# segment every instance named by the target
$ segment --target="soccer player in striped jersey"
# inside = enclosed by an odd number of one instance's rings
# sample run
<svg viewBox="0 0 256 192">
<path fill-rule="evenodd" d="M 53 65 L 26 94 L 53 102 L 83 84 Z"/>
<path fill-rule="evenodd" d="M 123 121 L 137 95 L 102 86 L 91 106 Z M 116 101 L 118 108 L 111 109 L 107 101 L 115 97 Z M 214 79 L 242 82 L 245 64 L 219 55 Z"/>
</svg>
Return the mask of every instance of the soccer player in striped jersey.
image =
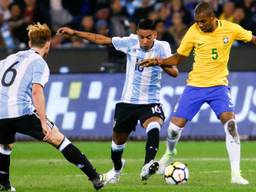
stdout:
<svg viewBox="0 0 256 192">
<path fill-rule="evenodd" d="M 74 164 L 88 176 L 95 189 L 99 189 L 103 187 L 103 177 L 99 175 L 84 154 L 69 141 L 58 129 L 52 122 L 47 119 L 45 109 L 45 99 L 43 89 L 49 78 L 49 69 L 47 64 L 43 58 L 48 54 L 50 48 L 51 32 L 46 24 L 42 25 L 38 23 L 33 25 L 28 26 L 29 45 L 31 49 L 15 53 L 0 61 L 0 145 L 0 191 L 16 191 L 14 187 L 11 186 L 9 178 L 10 155 L 11 154 L 16 132 L 28 135 L 51 144 L 59 150 L 69 162 Z"/>
<path fill-rule="evenodd" d="M 231 169 L 231 183 L 236 184 L 248 184 L 249 182 L 240 175 L 240 141 L 236 123 L 233 104 L 231 100 L 227 77 L 228 75 L 228 69 L 227 65 L 232 44 L 235 40 L 239 40 L 256 44 L 256 39 L 252 32 L 244 29 L 239 25 L 223 20 L 219 20 L 215 17 L 213 9 L 208 3 L 202 2 L 197 5 L 195 9 L 195 24 L 191 26 L 185 35 L 176 53 L 172 56 L 166 59 L 157 58 L 148 60 L 142 62 L 140 66 L 152 66 L 150 65 L 168 66 L 177 65 L 194 50 L 194 63 L 192 71 L 189 74 L 186 87 L 179 101 L 174 110 L 168 130 L 167 143 L 167 148 L 166 152 L 159 162 L 160 166 L 159 171 L 163 172 L 165 167 L 171 162 L 176 152 L 176 145 L 180 137 L 182 131 L 188 120 L 190 122 L 204 103 L 208 103 L 222 123 L 226 134 L 226 146 L 229 157 Z"/>
<path fill-rule="evenodd" d="M 171 50 L 169 44 L 164 41 L 160 41 L 156 40 L 157 34 L 155 28 L 155 22 L 150 20 L 144 20 L 139 23 L 138 27 L 137 34 L 132 34 L 127 37 L 114 37 L 112 38 L 92 33 L 78 31 L 65 27 L 58 30 L 58 34 L 65 34 L 74 35 L 88 40 L 97 44 L 108 45 L 113 45 L 115 49 L 123 52 L 127 55 L 126 72 L 126 77 L 120 102 L 116 104 L 114 119 L 114 125 L 112 138 L 111 157 L 114 165 L 113 169 L 106 173 L 106 183 L 118 183 L 125 162 L 122 158 L 122 154 L 125 147 L 125 144 L 130 133 L 135 130 L 138 121 L 140 121 L 141 126 L 146 129 L 147 136 L 145 160 L 142 168 L 140 176 L 142 180 L 147 180 L 151 175 L 155 173 L 158 168 L 158 162 L 154 161 L 155 156 L 157 152 L 159 143 L 159 132 L 162 126 L 165 117 L 159 100 L 160 88 L 160 82 L 163 69 L 169 74 L 174 77 L 178 75 L 177 67 L 165 68 L 158 66 L 147 68 L 141 67 L 139 64 L 142 60 L 155 57 L 166 58 L 171 55 Z"/>
</svg>

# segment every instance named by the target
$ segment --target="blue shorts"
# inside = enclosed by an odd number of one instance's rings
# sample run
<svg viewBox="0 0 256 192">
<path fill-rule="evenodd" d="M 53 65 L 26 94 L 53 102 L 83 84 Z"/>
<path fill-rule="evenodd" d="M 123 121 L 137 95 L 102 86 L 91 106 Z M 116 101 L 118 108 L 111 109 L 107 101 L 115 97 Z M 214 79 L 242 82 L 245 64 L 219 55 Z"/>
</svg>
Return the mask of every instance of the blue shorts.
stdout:
<svg viewBox="0 0 256 192">
<path fill-rule="evenodd" d="M 183 93 L 174 109 L 173 116 L 183 118 L 187 120 L 191 121 L 200 109 L 201 107 L 204 103 L 208 103 L 218 118 L 219 119 L 221 114 L 224 112 L 233 112 L 234 110 L 234 106 L 231 100 L 229 87 L 225 86 L 202 87 L 200 87 L 186 86 Z"/>
</svg>

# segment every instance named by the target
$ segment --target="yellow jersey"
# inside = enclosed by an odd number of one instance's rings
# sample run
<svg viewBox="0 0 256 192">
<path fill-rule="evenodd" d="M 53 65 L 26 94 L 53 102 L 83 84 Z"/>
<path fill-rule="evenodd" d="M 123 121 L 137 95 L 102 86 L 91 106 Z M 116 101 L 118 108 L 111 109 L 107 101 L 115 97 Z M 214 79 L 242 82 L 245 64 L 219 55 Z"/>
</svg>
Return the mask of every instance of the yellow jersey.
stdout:
<svg viewBox="0 0 256 192">
<path fill-rule="evenodd" d="M 208 87 L 222 85 L 228 85 L 227 77 L 229 73 L 227 63 L 228 65 L 229 56 L 232 44 L 235 40 L 241 40 L 245 42 L 248 42 L 252 40 L 252 32 L 244 29 L 237 24 L 233 23 L 223 20 L 217 20 L 218 24 L 216 29 L 212 32 L 207 33 L 200 30 L 200 29 L 196 23 L 191 26 L 187 32 L 182 40 L 180 45 L 177 51 L 179 55 L 188 56 L 194 49 L 194 62 L 192 71 L 189 73 L 187 83 L 189 85 L 199 87 Z"/>
</svg>

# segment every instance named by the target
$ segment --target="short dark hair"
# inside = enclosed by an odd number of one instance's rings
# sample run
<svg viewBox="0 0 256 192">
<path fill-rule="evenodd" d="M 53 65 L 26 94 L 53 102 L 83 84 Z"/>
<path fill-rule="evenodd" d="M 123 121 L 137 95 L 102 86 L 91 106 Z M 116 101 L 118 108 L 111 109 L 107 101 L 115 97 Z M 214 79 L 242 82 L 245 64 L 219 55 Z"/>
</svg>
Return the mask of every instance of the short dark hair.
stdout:
<svg viewBox="0 0 256 192">
<path fill-rule="evenodd" d="M 213 7 L 208 3 L 206 2 L 202 2 L 198 4 L 197 3 L 197 7 L 196 5 L 194 12 L 195 12 L 195 15 L 197 15 L 203 12 L 204 13 L 208 16 L 210 17 L 214 17 L 215 15 Z"/>
<path fill-rule="evenodd" d="M 146 19 L 142 20 L 141 20 L 138 25 L 138 29 L 151 30 L 155 30 L 156 26 L 156 22 L 152 20 Z"/>
</svg>

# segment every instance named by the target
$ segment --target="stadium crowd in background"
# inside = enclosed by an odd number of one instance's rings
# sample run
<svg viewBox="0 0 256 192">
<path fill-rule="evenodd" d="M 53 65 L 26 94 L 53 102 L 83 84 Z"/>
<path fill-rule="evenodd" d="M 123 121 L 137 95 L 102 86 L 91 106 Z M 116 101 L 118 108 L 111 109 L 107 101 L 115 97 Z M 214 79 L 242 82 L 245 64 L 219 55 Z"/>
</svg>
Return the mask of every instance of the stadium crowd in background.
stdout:
<svg viewBox="0 0 256 192">
<path fill-rule="evenodd" d="M 0 47 L 15 48 L 22 48 L 26 47 L 28 38 L 26 34 L 26 27 L 33 22 L 39 22 L 48 24 L 54 33 L 61 26 L 65 25 L 82 31 L 93 32 L 110 36 L 124 36 L 130 33 L 135 33 L 138 21 L 143 18 L 147 18 L 157 20 L 158 25 L 157 29 L 159 34 L 157 39 L 169 42 L 174 49 L 179 45 L 182 38 L 188 28 L 193 22 L 193 10 L 196 4 L 200 0 L 92 0 L 77 0 L 75 1 L 63 0 L 0 0 L 0 22 L 1 30 Z M 256 27 L 256 0 L 206 0 L 213 4 L 216 14 L 219 18 L 231 21 L 239 24 L 246 29 L 251 30 L 255 33 Z M 53 40 L 53 47 L 84 47 L 89 46 L 90 42 L 73 37 L 71 38 L 56 36 Z"/>
</svg>

